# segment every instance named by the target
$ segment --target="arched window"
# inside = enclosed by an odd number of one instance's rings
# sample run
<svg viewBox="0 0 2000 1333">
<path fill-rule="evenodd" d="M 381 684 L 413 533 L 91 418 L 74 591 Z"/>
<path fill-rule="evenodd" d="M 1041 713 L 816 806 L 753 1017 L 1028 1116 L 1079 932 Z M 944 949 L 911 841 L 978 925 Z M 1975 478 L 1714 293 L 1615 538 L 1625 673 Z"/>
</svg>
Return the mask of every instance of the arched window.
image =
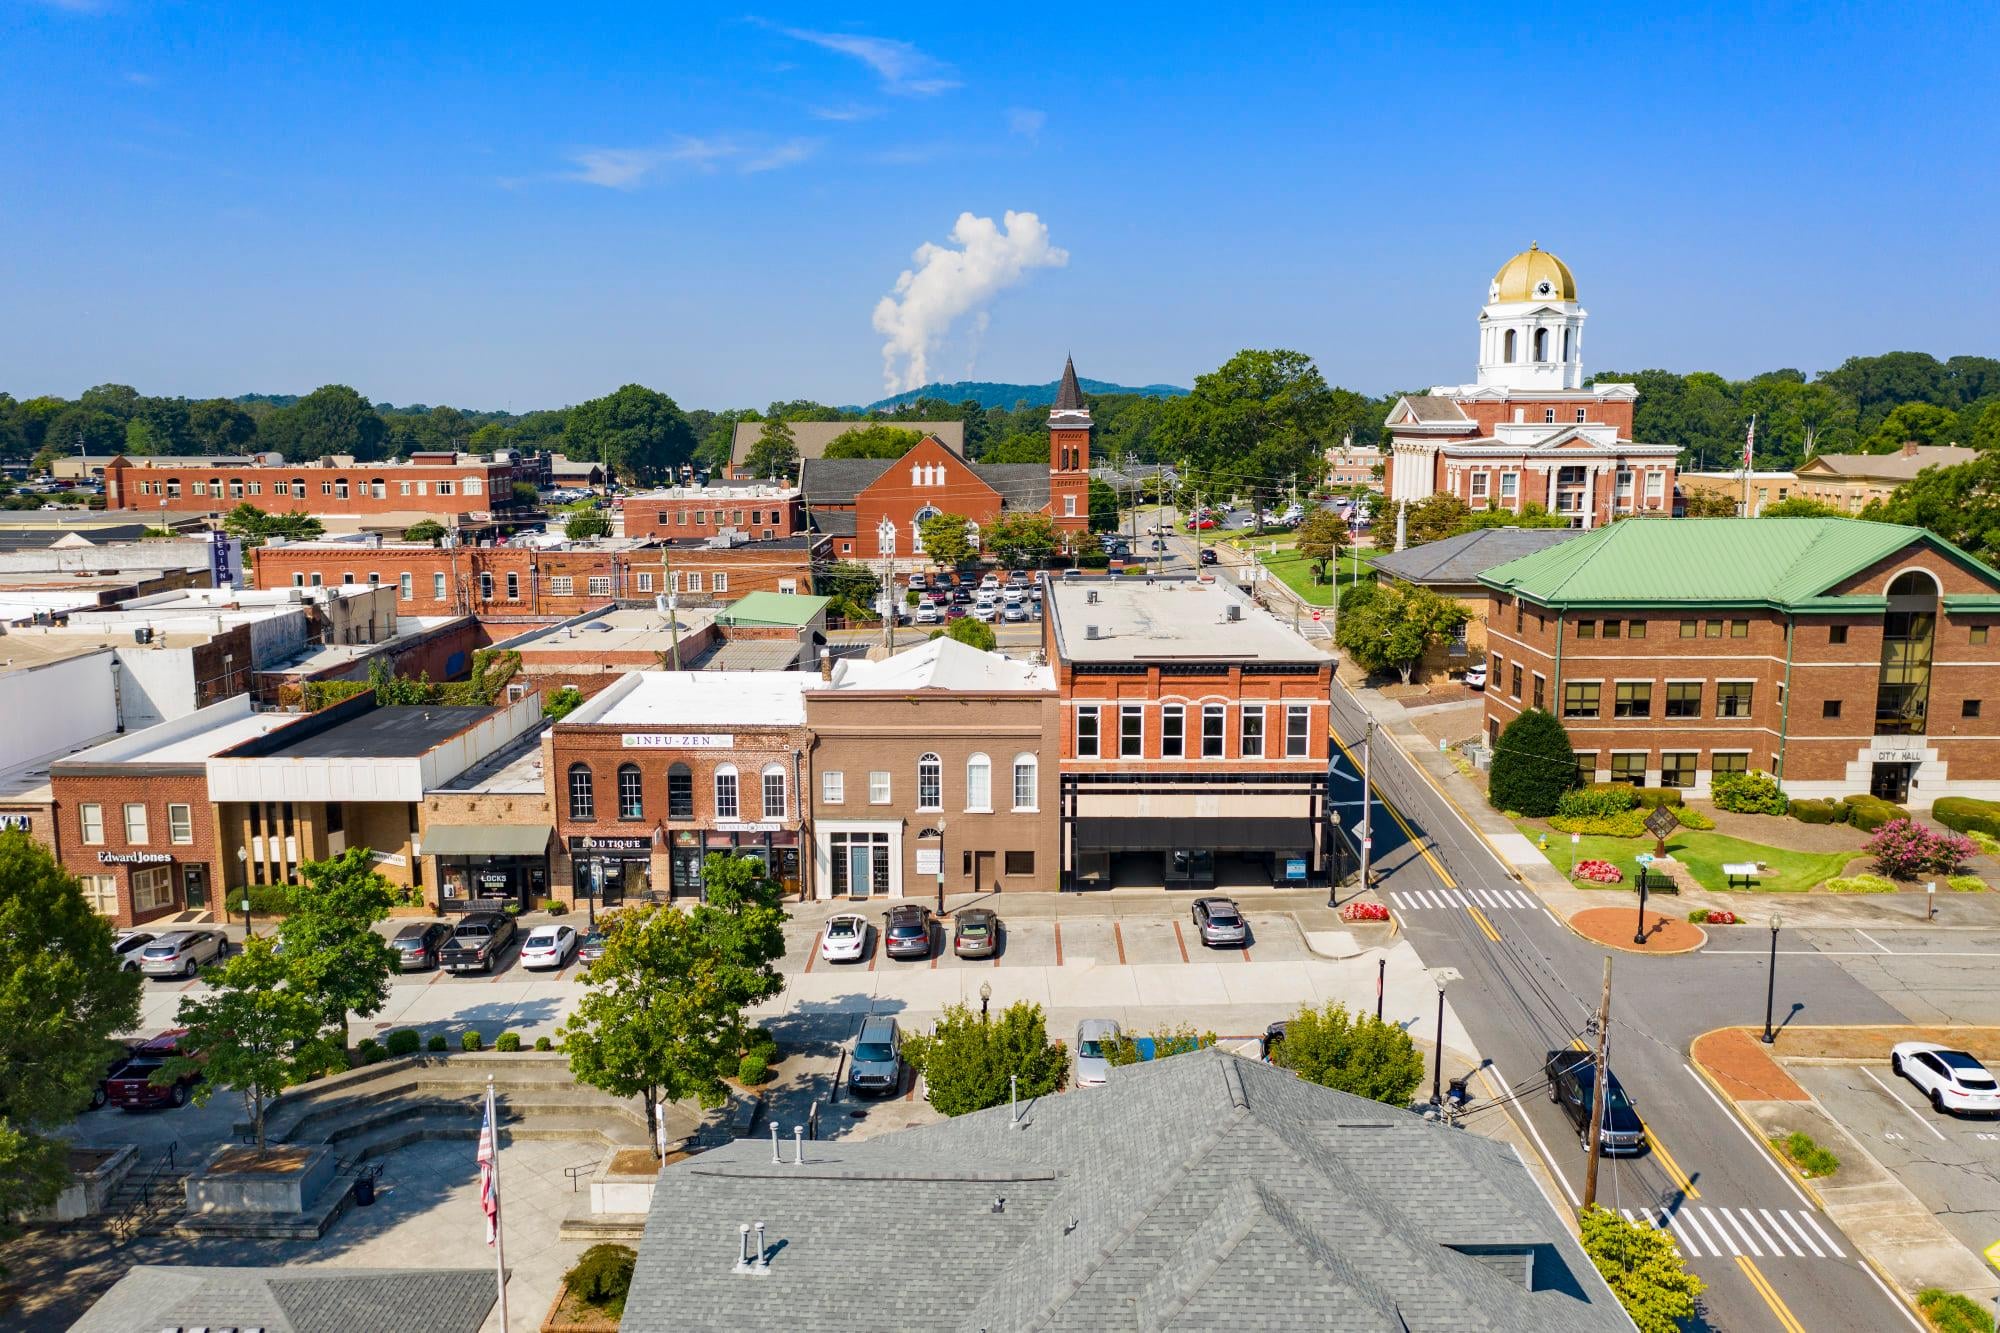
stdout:
<svg viewBox="0 0 2000 1333">
<path fill-rule="evenodd" d="M 594 783 L 591 769 L 586 764 L 578 763 L 572 765 L 568 771 L 569 793 L 569 812 L 571 820 L 584 821 L 594 820 Z"/>
<path fill-rule="evenodd" d="M 384 479 L 378 477 L 370 480 L 369 485 L 370 497 L 377 500 L 386 498 L 386 484 Z"/>
<path fill-rule="evenodd" d="M 918 810 L 935 811 L 942 809 L 941 759 L 934 753 L 926 753 L 918 760 Z"/>
<path fill-rule="evenodd" d="M 1927 731 L 1927 708 L 1940 586 L 1931 574 L 1918 570 L 1908 570 L 1896 576 L 1888 585 L 1878 679 L 1878 694 L 1874 728 L 1877 735 L 1924 735 Z M 1877 791 L 1894 799 L 1907 799 L 1907 785 L 1899 785 L 1888 791 Z M 1886 765 L 1876 764 L 1878 778 Z M 1900 782 L 1907 783 L 1907 767 Z"/>
<path fill-rule="evenodd" d="M 637 820 L 644 819 L 642 781 L 639 767 L 635 764 L 627 763 L 619 766 L 617 775 L 618 789 L 618 815 L 621 820 Z"/>
<path fill-rule="evenodd" d="M 667 777 L 668 818 L 673 819 L 692 819 L 694 815 L 694 804 L 692 770 L 684 763 L 676 762 L 669 767 Z"/>
<path fill-rule="evenodd" d="M 985 753 L 975 753 L 968 758 L 966 767 L 965 808 L 969 811 L 982 811 L 991 809 L 991 762 Z"/>
<path fill-rule="evenodd" d="M 1012 771 L 1013 787 L 1013 807 L 1016 812 L 1036 810 L 1038 806 L 1038 759 L 1034 754 L 1022 753 L 1014 758 Z"/>
<path fill-rule="evenodd" d="M 1512 364 L 1516 359 L 1516 330 L 1509 329 L 1505 331 L 1503 343 L 1503 361 Z"/>
<path fill-rule="evenodd" d="M 718 820 L 735 821 L 740 818 L 740 806 L 737 768 L 726 764 L 718 767 L 714 773 L 715 815 Z"/>
<path fill-rule="evenodd" d="M 1534 360 L 1538 362 L 1544 362 L 1548 361 L 1549 331 L 1544 328 L 1538 328 L 1534 334 Z"/>
<path fill-rule="evenodd" d="M 766 820 L 781 820 L 787 817 L 786 773 L 782 764 L 774 762 L 763 767 L 761 777 L 762 817 Z"/>
<path fill-rule="evenodd" d="M 933 506 L 926 504 L 915 513 L 912 522 L 912 551 L 921 555 L 924 551 L 922 532 L 922 524 L 931 518 L 938 517 L 941 511 Z"/>
<path fill-rule="evenodd" d="M 1573 359 L 1572 348 L 1572 340 L 1573 332 L 1571 328 L 1565 327 L 1562 340 L 1563 360 L 1567 362 Z"/>
</svg>

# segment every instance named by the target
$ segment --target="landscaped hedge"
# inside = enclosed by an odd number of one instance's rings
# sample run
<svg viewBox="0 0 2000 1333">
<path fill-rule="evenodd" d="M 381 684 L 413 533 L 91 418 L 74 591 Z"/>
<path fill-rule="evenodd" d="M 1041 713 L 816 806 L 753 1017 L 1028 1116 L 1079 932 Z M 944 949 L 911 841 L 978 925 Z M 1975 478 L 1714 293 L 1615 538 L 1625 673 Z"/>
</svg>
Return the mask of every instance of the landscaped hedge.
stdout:
<svg viewBox="0 0 2000 1333">
<path fill-rule="evenodd" d="M 1718 809 L 1738 813 L 1777 815 L 1786 813 L 1787 801 L 1776 779 L 1768 773 L 1758 772 L 1715 775 L 1711 784 L 1711 799 Z"/>
<path fill-rule="evenodd" d="M 495 1050 L 502 1052 L 518 1052 L 521 1048 L 521 1039 L 518 1033 L 510 1031 L 501 1032 L 495 1042 Z"/>
<path fill-rule="evenodd" d="M 1635 788 L 1634 792 L 1638 806 L 1648 810 L 1660 806 L 1668 806 L 1677 807 L 1683 804 L 1682 791 L 1676 788 L 1660 787 L 1662 788 Z"/>
<path fill-rule="evenodd" d="M 1946 827 L 1961 833 L 1979 832 L 1993 837 L 2000 837 L 2000 802 L 1989 801 L 1960 797 L 1948 797 L 1937 800 L 1932 807 L 1932 816 Z"/>
<path fill-rule="evenodd" d="M 253 915 L 271 916 L 287 914 L 291 909 L 292 886 L 280 884 L 255 884 L 246 887 L 228 890 L 226 906 L 231 913 L 241 911 L 244 898 L 248 897 Z"/>
<path fill-rule="evenodd" d="M 1568 818 L 1593 818 L 1619 815 L 1631 810 L 1637 802 L 1636 790 L 1628 784 L 1616 783 L 1594 783 L 1588 786 L 1576 788 L 1563 792 L 1558 801 L 1556 815 Z"/>
<path fill-rule="evenodd" d="M 1871 832 L 1894 820 L 1910 818 L 1909 812 L 1900 806 L 1872 795 L 1857 795 L 1846 798 L 1849 814 L 1849 821 L 1857 828 Z"/>
<path fill-rule="evenodd" d="M 387 1036 L 385 1041 L 386 1049 L 390 1055 L 401 1057 L 415 1054 L 419 1050 L 422 1040 L 420 1034 L 414 1029 L 404 1028 L 392 1031 Z"/>
<path fill-rule="evenodd" d="M 1786 812 L 1791 817 L 1801 822 L 1821 825 L 1848 823 L 1851 813 L 1846 802 L 1826 799 L 1796 799 L 1788 802 Z"/>
<path fill-rule="evenodd" d="M 1589 816 L 1570 816 L 1558 815 L 1550 819 L 1550 827 L 1560 832 L 1623 838 L 1638 838 L 1645 834 L 1644 819 L 1647 812 L 1636 809 L 1629 809 L 1612 814 Z"/>
<path fill-rule="evenodd" d="M 1715 829 L 1715 822 L 1700 812 L 1689 806 L 1681 805 L 1669 807 L 1673 812 L 1679 825 L 1683 828 L 1701 831 Z"/>
</svg>

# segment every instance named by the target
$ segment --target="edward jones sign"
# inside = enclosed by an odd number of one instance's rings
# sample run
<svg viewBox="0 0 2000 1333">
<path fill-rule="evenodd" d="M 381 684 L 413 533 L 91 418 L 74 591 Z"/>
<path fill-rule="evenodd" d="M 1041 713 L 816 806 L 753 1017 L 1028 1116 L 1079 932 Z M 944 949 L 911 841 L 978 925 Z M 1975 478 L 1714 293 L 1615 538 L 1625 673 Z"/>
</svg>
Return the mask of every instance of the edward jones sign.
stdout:
<svg viewBox="0 0 2000 1333">
<path fill-rule="evenodd" d="M 626 733 L 621 735 L 622 748 L 651 748 L 681 750 L 726 750 L 734 748 L 734 734 Z"/>
</svg>

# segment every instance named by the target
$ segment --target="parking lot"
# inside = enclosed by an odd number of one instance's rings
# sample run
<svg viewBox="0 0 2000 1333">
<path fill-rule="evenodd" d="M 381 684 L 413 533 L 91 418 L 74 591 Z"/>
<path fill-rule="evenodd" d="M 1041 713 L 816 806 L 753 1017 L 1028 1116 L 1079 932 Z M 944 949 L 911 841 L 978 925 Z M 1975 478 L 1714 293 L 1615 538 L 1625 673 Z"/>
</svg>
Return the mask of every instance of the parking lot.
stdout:
<svg viewBox="0 0 2000 1333">
<path fill-rule="evenodd" d="M 1302 961 L 1314 957 L 1294 917 L 1283 913 L 1245 913 L 1251 934 L 1245 947 L 1203 947 L 1191 920 L 1178 917 L 1143 917 L 1054 920 L 1041 918 L 1002 922 L 1000 946 L 992 958 L 960 959 L 951 950 L 948 922 L 933 928 L 931 957 L 922 960 L 889 958 L 881 947 L 881 908 L 862 905 L 854 911 L 872 924 L 867 947 L 860 962 L 829 963 L 820 956 L 818 926 L 794 921 L 788 928 L 788 952 L 780 967 L 788 971 L 817 973 L 826 970 L 913 970 L 1135 966 L 1211 963 L 1222 965 Z"/>
<path fill-rule="evenodd" d="M 1818 1099 L 1830 1115 L 1865 1147 L 1891 1175 L 1909 1188 L 1959 1240 L 1978 1255 L 2000 1240 L 2000 1120 L 1963 1118 L 1936 1113 L 1914 1085 L 1893 1073 L 1886 1061 L 1878 1063 L 1823 1066 L 1787 1065 L 1787 1072 Z"/>
</svg>

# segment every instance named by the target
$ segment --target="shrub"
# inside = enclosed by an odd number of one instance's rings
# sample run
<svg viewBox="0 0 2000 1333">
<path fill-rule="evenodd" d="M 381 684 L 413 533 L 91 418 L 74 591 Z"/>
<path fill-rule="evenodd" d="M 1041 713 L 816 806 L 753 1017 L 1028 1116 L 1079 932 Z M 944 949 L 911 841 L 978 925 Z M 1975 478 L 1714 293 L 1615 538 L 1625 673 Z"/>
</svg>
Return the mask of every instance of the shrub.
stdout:
<svg viewBox="0 0 2000 1333">
<path fill-rule="evenodd" d="M 750 1053 L 741 1057 L 738 1068 L 738 1081 L 746 1087 L 758 1086 L 767 1080 L 770 1076 L 768 1063 L 760 1053 Z"/>
<path fill-rule="evenodd" d="M 1519 811 L 1529 817 L 1546 817 L 1557 812 L 1561 796 L 1575 784 L 1576 760 L 1565 728 L 1553 714 L 1541 709 L 1529 709 L 1519 714 L 1503 731 L 1493 757 L 1489 780 L 1489 802 L 1498 809 Z"/>
<path fill-rule="evenodd" d="M 1577 863 L 1574 869 L 1574 877 L 1606 884 L 1622 883 L 1622 872 L 1611 862 L 1599 859 L 1586 859 Z"/>
<path fill-rule="evenodd" d="M 567 904 L 559 899 L 550 898 L 542 900 L 541 909 L 546 913 L 559 916 L 565 914 L 569 909 Z"/>
<path fill-rule="evenodd" d="M 2000 838 L 1973 829 L 1967 835 L 1978 849 L 1986 855 L 2000 858 Z"/>
<path fill-rule="evenodd" d="M 2000 836 L 2000 802 L 1987 801 L 1960 797 L 1946 797 L 1936 801 L 1932 808 L 1932 817 L 1946 827 L 1960 833 L 1981 833 L 1991 837 Z"/>
<path fill-rule="evenodd" d="M 442 1053 L 448 1049 L 448 1043 L 446 1038 L 442 1033 L 430 1035 L 427 1044 L 427 1051 L 434 1053 Z"/>
<path fill-rule="evenodd" d="M 503 1031 L 495 1040 L 495 1050 L 502 1052 L 518 1052 L 521 1048 L 521 1038 L 518 1033 L 511 1031 Z"/>
<path fill-rule="evenodd" d="M 1099 551 L 1082 553 L 1076 559 L 1076 566 L 1081 569 L 1104 569 L 1108 568 L 1110 561 L 1108 554 Z"/>
<path fill-rule="evenodd" d="M 388 1057 L 388 1052 L 372 1038 L 363 1038 L 356 1047 L 356 1057 L 361 1065 L 370 1065 L 381 1062 Z"/>
<path fill-rule="evenodd" d="M 265 916 L 284 915 L 290 911 L 292 887 L 284 884 L 257 884 L 227 891 L 227 907 L 232 911 L 241 911 L 244 898 L 248 897 L 253 915 Z"/>
<path fill-rule="evenodd" d="M 1424 1063 L 1408 1034 L 1397 1023 L 1381 1021 L 1366 1011 L 1350 1012 L 1340 1003 L 1330 1002 L 1321 1009 L 1304 1006 L 1288 1020 L 1284 1041 L 1276 1048 L 1275 1062 L 1313 1083 L 1405 1108 L 1424 1074 Z"/>
<path fill-rule="evenodd" d="M 1711 830 L 1715 828 L 1715 821 L 1692 807 L 1683 805 L 1670 807 L 1681 827 L 1696 830 Z"/>
<path fill-rule="evenodd" d="M 605 1243 L 591 1246 L 579 1258 L 576 1264 L 563 1276 L 569 1288 L 580 1300 L 613 1314 L 621 1314 L 630 1288 L 637 1256 L 631 1247 Z"/>
<path fill-rule="evenodd" d="M 1786 813 L 1787 801 L 1775 778 L 1768 773 L 1752 772 L 1717 775 L 1711 782 L 1711 799 L 1718 809 L 1737 813 L 1779 815 Z"/>
<path fill-rule="evenodd" d="M 1847 823 L 1849 818 L 1849 809 L 1846 802 L 1822 799 L 1789 800 L 1786 811 L 1789 816 L 1804 823 L 1821 825 Z"/>
<path fill-rule="evenodd" d="M 1985 892 L 1989 886 L 1978 876 L 1967 874 L 1949 875 L 1946 880 L 1947 885 L 1953 892 Z"/>
<path fill-rule="evenodd" d="M 1064 1043 L 1049 1040 L 1042 1007 L 1025 1001 L 1012 1004 L 986 1022 L 966 1004 L 947 1006 L 929 1034 L 908 1034 L 902 1050 L 906 1060 L 923 1075 L 929 1104 L 944 1115 L 955 1116 L 1004 1104 L 1009 1100 L 1009 1075 L 1018 1075 L 1020 1096 L 1038 1097 L 1059 1091 L 1067 1078 L 1068 1056 Z"/>
<path fill-rule="evenodd" d="M 477 1052 L 483 1050 L 484 1046 L 483 1034 L 475 1030 L 470 1030 L 461 1034 L 460 1044 L 463 1051 L 470 1052 Z"/>
<path fill-rule="evenodd" d="M 536 1038 L 534 1043 L 533 1050 L 545 1052 L 552 1050 L 552 1041 L 549 1036 L 543 1035 Z"/>
<path fill-rule="evenodd" d="M 773 1033 L 767 1028 L 759 1026 L 749 1029 L 745 1036 L 743 1053 L 761 1055 L 767 1065 L 779 1063 L 778 1044 Z"/>
<path fill-rule="evenodd" d="M 1562 793 L 1558 800 L 1556 815 L 1569 818 L 1586 818 L 1612 816 L 1631 810 L 1636 802 L 1636 793 L 1630 785 L 1605 783 L 1570 789 Z"/>
<path fill-rule="evenodd" d="M 1877 828 L 1867 846 L 1868 853 L 1874 857 L 1877 869 L 1891 878 L 1908 880 L 1927 873 L 1947 874 L 1956 871 L 1975 851 L 1971 841 L 1958 833 L 1936 833 L 1907 817 L 1886 822 Z"/>
<path fill-rule="evenodd" d="M 1710 917 L 1709 909 L 1699 908 L 1690 912 L 1687 919 L 1692 923 L 1699 924 L 1707 922 Z"/>
<path fill-rule="evenodd" d="M 1896 891 L 1896 884 L 1878 875 L 1862 874 L 1854 876 L 1829 879 L 1825 883 L 1825 888 L 1831 893 L 1892 893 Z"/>
<path fill-rule="evenodd" d="M 1993 1333 L 1995 1326 L 1993 1318 L 1983 1306 L 1963 1294 L 1938 1288 L 1926 1288 L 1919 1293 L 1917 1303 L 1930 1324 L 1941 1333 Z"/>
<path fill-rule="evenodd" d="M 1848 809 L 1848 821 L 1858 828 L 1871 832 L 1894 820 L 1907 820 L 1910 816 L 1907 810 L 1891 802 L 1869 795 L 1857 795 L 1846 798 L 1845 803 Z"/>
<path fill-rule="evenodd" d="M 1829 1176 L 1839 1169 L 1839 1160 L 1836 1155 L 1816 1142 L 1810 1135 L 1802 1131 L 1795 1131 L 1786 1136 L 1771 1138 L 1771 1143 L 1809 1179 Z"/>
<path fill-rule="evenodd" d="M 1705 1285 L 1699 1277 L 1687 1271 L 1681 1255 L 1666 1232 L 1643 1223 L 1631 1223 L 1600 1205 L 1585 1209 L 1579 1218 L 1582 1247 L 1641 1333 L 1670 1333 L 1694 1318 Z"/>
<path fill-rule="evenodd" d="M 401 1057 L 415 1054 L 420 1047 L 422 1039 L 419 1033 L 413 1029 L 404 1028 L 395 1030 L 389 1033 L 386 1039 L 386 1049 L 390 1055 Z"/>
<path fill-rule="evenodd" d="M 1660 806 L 1680 807 L 1683 803 L 1683 795 L 1680 789 L 1665 787 L 1658 788 L 1635 788 L 1636 803 L 1641 808 L 1647 810 Z"/>
<path fill-rule="evenodd" d="M 1570 818 L 1558 815 L 1549 821 L 1551 827 L 1561 832 L 1637 839 L 1645 834 L 1644 822 L 1646 811 L 1631 809 L 1616 814 L 1596 817 Z"/>
</svg>

